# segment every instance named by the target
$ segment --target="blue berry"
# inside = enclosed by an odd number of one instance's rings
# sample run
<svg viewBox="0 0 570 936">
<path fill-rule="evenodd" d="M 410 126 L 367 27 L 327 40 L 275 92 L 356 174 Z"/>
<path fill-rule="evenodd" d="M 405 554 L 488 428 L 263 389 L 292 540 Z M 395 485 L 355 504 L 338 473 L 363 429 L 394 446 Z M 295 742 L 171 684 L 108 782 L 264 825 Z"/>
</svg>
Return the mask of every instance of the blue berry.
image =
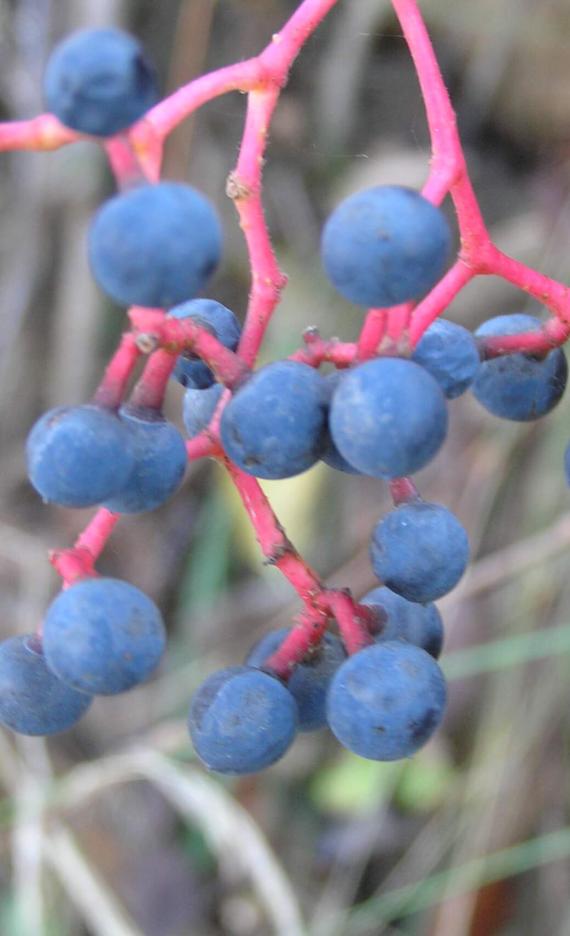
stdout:
<svg viewBox="0 0 570 936">
<path fill-rule="evenodd" d="M 444 214 L 414 190 L 397 186 L 379 186 L 356 193 L 344 200 L 329 217 L 323 232 L 321 250 L 324 268 L 333 285 L 346 298 L 360 306 L 388 307 L 421 297 L 435 284 L 444 272 L 450 250 L 451 236 Z"/>
<path fill-rule="evenodd" d="M 26 445 L 29 480 L 45 501 L 76 508 L 92 506 L 112 495 L 124 485 L 134 467 L 134 457 L 128 432 L 115 413 L 93 405 L 76 407 L 59 407 L 44 414 L 31 430 Z"/>
<path fill-rule="evenodd" d="M 297 727 L 297 707 L 293 697 L 278 679 L 262 671 L 249 666 L 234 666 L 214 673 L 200 687 L 192 700 L 189 716 L 189 729 L 196 753 L 208 768 L 224 774 L 244 774 L 256 772 L 272 764 L 284 754 L 294 739 Z"/>
<path fill-rule="evenodd" d="M 115 29 L 93 29 L 73 33 L 58 45 L 50 56 L 44 79 L 44 93 L 48 108 L 64 125 L 82 133 L 104 137 L 114 135 L 135 123 L 158 99 L 155 72 L 146 59 L 142 47 L 132 36 Z"/>
<path fill-rule="evenodd" d="M 187 302 L 170 310 L 169 315 L 178 319 L 191 318 L 196 319 L 197 323 L 206 327 L 228 349 L 234 351 L 237 347 L 241 333 L 241 327 L 233 312 L 217 301 L 206 299 L 195 299 Z M 179 356 L 173 375 L 185 388 L 206 389 L 214 383 L 215 378 L 210 368 L 194 354 L 188 352 Z"/>
<path fill-rule="evenodd" d="M 251 376 L 240 388 L 226 406 L 221 417 L 221 441 L 228 456 L 245 472 L 260 478 L 276 479 L 294 476 L 310 468 L 319 458 L 323 449 L 326 429 L 327 395 L 322 376 L 308 365 L 292 361 L 277 361 L 262 368 Z"/>
<path fill-rule="evenodd" d="M 371 591 L 361 599 L 361 603 L 377 608 L 384 612 L 386 617 L 381 630 L 376 638 L 377 642 L 401 639 L 422 648 L 437 660 L 441 652 L 444 637 L 442 619 L 436 606 L 432 604 L 419 604 L 406 599 L 386 587 L 379 587 Z"/>
<path fill-rule="evenodd" d="M 89 258 L 92 272 L 100 287 L 113 299 L 119 303 L 149 307 L 171 307 L 195 295 L 205 284 L 219 262 L 221 250 L 221 230 L 215 211 L 205 197 L 188 185 L 171 182 L 145 184 L 117 195 L 103 204 L 92 221 L 89 232 Z"/>
<path fill-rule="evenodd" d="M 215 384 L 208 388 L 203 390 L 189 388 L 185 391 L 183 406 L 183 419 L 187 434 L 189 438 L 194 438 L 208 426 L 225 388 L 219 384 Z"/>
<path fill-rule="evenodd" d="M 466 391 L 475 379 L 481 365 L 479 352 L 473 335 L 463 326 L 445 320 L 437 319 L 425 332 L 418 343 L 411 359 L 426 369 L 436 380 L 448 399 L 454 399 Z"/>
<path fill-rule="evenodd" d="M 165 629 L 159 610 L 143 592 L 126 582 L 110 578 L 87 578 L 80 581 L 60 593 L 48 608 L 44 621 L 43 644 L 47 665 L 53 673 L 67 685 L 82 692 L 94 694 L 111 695 L 128 690 L 145 680 L 158 665 L 165 646 Z"/>
<path fill-rule="evenodd" d="M 159 414 L 152 412 L 139 413 L 126 407 L 120 410 L 119 416 L 126 428 L 134 455 L 134 467 L 121 490 L 105 502 L 107 509 L 117 513 L 136 513 L 153 510 L 174 494 L 182 482 L 187 462 L 187 456 L 184 440 L 178 429 Z"/>
<path fill-rule="evenodd" d="M 340 640 L 330 633 L 325 633 L 319 646 L 312 651 L 303 661 L 296 665 L 286 685 L 297 705 L 299 722 L 298 727 L 300 731 L 311 731 L 324 727 L 326 723 L 326 700 L 328 688 L 333 675 L 346 658 L 346 654 Z M 251 650 L 246 659 L 246 665 L 262 668 L 268 659 L 280 646 L 290 632 L 289 628 L 282 628 L 265 635 Z"/>
<path fill-rule="evenodd" d="M 341 455 L 352 465 L 364 474 L 385 478 L 405 477 L 422 468 L 435 456 L 446 436 L 448 420 L 445 398 L 438 384 L 426 370 L 411 361 L 395 358 L 377 358 L 348 371 L 339 383 L 332 400 L 329 423 L 334 442 Z"/>
<path fill-rule="evenodd" d="M 332 437 L 327 419 L 327 427 L 325 435 L 325 442 L 321 460 L 334 469 L 347 473 L 358 474 L 358 470 L 349 463 L 339 451 Z M 324 380 L 328 395 L 329 404 L 328 415 L 330 418 L 330 404 L 333 395 L 339 384 L 346 375 L 347 371 L 342 371 L 336 370 L 324 376 Z"/>
<path fill-rule="evenodd" d="M 463 574 L 469 558 L 469 544 L 464 528 L 450 511 L 441 505 L 419 501 L 400 506 L 392 511 L 379 522 L 374 529 L 370 551 L 372 565 L 376 575 L 391 590 L 413 602 L 428 603 L 444 595 L 455 586 Z"/>
<path fill-rule="evenodd" d="M 67 730 L 77 722 L 91 705 L 92 697 L 83 692 L 78 692 L 63 683 L 47 668 L 39 639 L 33 635 L 13 637 L 0 643 L 0 723 L 18 733 L 35 736 L 45 736 Z"/>
<path fill-rule="evenodd" d="M 543 358 L 521 353 L 510 354 L 484 361 L 472 386 L 472 391 L 477 400 L 489 411 L 499 417 L 517 421 L 529 421 L 544 416 L 558 403 L 566 387 L 568 369 L 566 357 L 561 349 L 554 349 Z M 495 317 L 483 323 L 476 332 L 476 336 L 510 335 L 537 330 L 541 324 L 537 318 L 523 313 Z"/>
<path fill-rule="evenodd" d="M 342 745 L 358 755 L 370 759 L 388 761 L 410 756 L 426 743 L 440 723 L 444 713 L 446 701 L 446 688 L 443 674 L 434 659 L 421 648 L 402 641 L 376 643 L 353 655 L 338 669 L 329 689 L 327 715 L 330 728 Z"/>
</svg>

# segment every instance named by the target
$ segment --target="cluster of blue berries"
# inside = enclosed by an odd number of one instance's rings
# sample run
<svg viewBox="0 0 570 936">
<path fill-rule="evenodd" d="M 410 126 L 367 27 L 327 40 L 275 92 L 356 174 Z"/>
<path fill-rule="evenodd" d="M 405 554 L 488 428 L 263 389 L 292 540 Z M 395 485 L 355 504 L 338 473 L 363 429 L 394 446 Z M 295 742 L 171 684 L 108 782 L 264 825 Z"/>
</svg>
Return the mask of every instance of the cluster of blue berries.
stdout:
<svg viewBox="0 0 570 936">
<path fill-rule="evenodd" d="M 297 732 L 329 727 L 343 746 L 362 757 L 387 761 L 410 756 L 430 738 L 443 717 L 446 699 L 445 681 L 437 661 L 443 642 L 443 625 L 434 601 L 448 593 L 462 577 L 469 558 L 468 538 L 461 524 L 448 509 L 411 494 L 375 525 L 370 548 L 371 565 L 382 584 L 361 600 L 373 609 L 377 626 L 371 633 L 371 644 L 348 657 L 339 638 L 327 632 L 320 646 L 295 666 L 284 686 L 269 663 L 289 632 L 281 630 L 267 635 L 250 653 L 243 666 L 226 668 L 207 679 L 194 697 L 190 713 L 190 730 L 196 751 L 207 766 L 222 773 L 249 773 L 273 763 L 287 750 Z M 302 363 L 281 360 L 259 369 L 235 392 L 221 414 L 221 437 L 226 454 L 245 472 L 259 478 L 279 479 L 294 476 L 322 460 L 337 470 L 392 480 L 409 476 L 431 462 L 448 434 L 448 403 L 470 389 L 478 401 L 493 414 L 517 421 L 532 420 L 549 412 L 561 398 L 567 379 L 566 357 L 558 348 L 540 357 L 517 353 L 482 361 L 479 338 L 536 330 L 541 323 L 530 315 L 508 315 L 490 319 L 473 335 L 460 325 L 439 319 L 428 328 L 410 357 L 381 357 L 326 375 Z M 323 266 L 334 285 L 347 299 L 365 306 L 387 307 L 423 297 L 444 272 L 452 239 L 444 215 L 417 193 L 404 188 L 384 186 L 361 192 L 342 203 L 326 223 L 322 241 Z M 213 394 L 203 406 L 215 409 L 221 389 L 214 395 L 215 384 L 209 391 L 187 390 L 187 427 L 190 434 L 204 425 L 193 421 L 200 394 Z"/>
<path fill-rule="evenodd" d="M 348 656 L 340 638 L 330 632 L 281 680 L 270 664 L 289 631 L 270 632 L 252 649 L 243 664 L 216 672 L 201 685 L 191 704 L 189 726 L 196 753 L 210 769 L 237 775 L 260 770 L 281 758 L 298 732 L 329 727 L 343 746 L 363 757 L 388 761 L 412 755 L 431 737 L 445 713 L 446 685 L 437 661 L 443 642 L 442 620 L 433 602 L 453 589 L 465 570 L 469 552 L 466 532 L 450 510 L 412 493 L 376 524 L 370 548 L 371 564 L 381 584 L 362 599 L 372 618 L 366 647 Z M 558 348 L 541 357 L 517 353 L 482 361 L 480 338 L 534 330 L 539 321 L 525 314 L 491 318 L 474 335 L 459 325 L 439 320 L 428 328 L 411 356 L 381 356 L 329 374 L 294 360 L 276 361 L 250 374 L 226 401 L 211 369 L 192 351 L 179 356 L 173 376 L 185 387 L 183 422 L 189 439 L 207 427 L 221 402 L 220 439 L 227 457 L 245 473 L 261 479 L 290 478 L 322 461 L 339 471 L 395 481 L 412 475 L 435 458 L 447 435 L 449 402 L 469 389 L 485 408 L 503 418 L 526 421 L 547 414 L 561 397 L 568 377 L 565 355 Z M 77 580 L 51 602 L 40 633 L 11 638 L 0 644 L 0 722 L 18 732 L 43 736 L 70 728 L 88 708 L 94 695 L 118 694 L 139 684 L 155 670 L 164 649 L 165 629 L 158 609 L 139 589 L 115 579 L 90 577 Z M 221 231 L 214 209 L 200 193 L 179 182 L 140 183 L 105 202 L 92 221 L 88 247 L 93 276 L 108 296 L 121 304 L 165 309 L 172 319 L 193 319 L 233 352 L 240 341 L 240 325 L 234 313 L 217 301 L 197 297 L 217 265 L 221 254 Z M 156 409 L 142 409 L 129 402 L 115 408 L 96 402 L 51 410 L 32 427 L 27 444 L 29 481 L 46 502 L 74 508 L 102 505 L 115 513 L 137 513 L 157 508 L 177 491 L 185 472 L 186 448 L 181 432 Z M 331 215 L 322 234 L 322 261 L 329 279 L 347 300 L 366 307 L 386 308 L 422 298 L 445 272 L 453 240 L 444 214 L 415 191 L 397 186 L 378 186 L 347 198 Z M 136 41 L 118 31 L 104 30 L 75 33 L 56 50 L 46 71 L 46 103 L 65 125 L 87 135 L 108 138 L 133 125 L 157 99 L 154 74 Z"/>
</svg>

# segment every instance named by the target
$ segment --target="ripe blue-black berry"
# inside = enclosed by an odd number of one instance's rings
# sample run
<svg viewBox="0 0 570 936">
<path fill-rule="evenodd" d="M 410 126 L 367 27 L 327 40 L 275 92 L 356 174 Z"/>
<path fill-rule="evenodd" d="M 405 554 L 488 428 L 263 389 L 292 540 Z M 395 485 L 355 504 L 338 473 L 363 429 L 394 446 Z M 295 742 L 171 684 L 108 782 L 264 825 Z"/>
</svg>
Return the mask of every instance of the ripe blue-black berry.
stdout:
<svg viewBox="0 0 570 936">
<path fill-rule="evenodd" d="M 481 365 L 479 352 L 473 336 L 465 327 L 445 320 L 437 319 L 426 331 L 418 343 L 411 359 L 426 369 L 436 380 L 448 399 L 454 399 L 466 391 L 475 379 Z"/>
<path fill-rule="evenodd" d="M 118 513 L 135 513 L 152 510 L 159 506 L 175 493 L 182 482 L 187 462 L 186 450 L 184 440 L 178 429 L 159 414 L 152 412 L 141 413 L 126 407 L 119 411 L 119 416 L 127 431 L 134 456 L 134 467 L 120 491 L 104 503 L 108 510 Z"/>
<path fill-rule="evenodd" d="M 185 391 L 183 406 L 183 419 L 188 437 L 193 438 L 206 428 L 210 422 L 225 388 L 219 384 L 215 384 L 208 388 L 200 390 L 190 388 Z"/>
<path fill-rule="evenodd" d="M 249 666 L 235 666 L 216 672 L 205 681 L 195 694 L 191 704 L 189 716 L 189 729 L 196 753 L 208 768 L 224 774 L 244 774 L 256 772 L 272 764 L 284 754 L 294 739 L 297 728 L 297 707 L 292 695 L 278 679 L 262 671 Z"/>
<path fill-rule="evenodd" d="M 379 186 L 356 193 L 344 200 L 330 216 L 323 231 L 321 251 L 325 270 L 332 283 L 343 296 L 360 306 L 390 307 L 422 296 L 436 283 L 444 271 L 450 249 L 451 236 L 448 224 L 442 212 L 414 190 L 396 186 Z"/>
<path fill-rule="evenodd" d="M 63 682 L 80 692 L 109 695 L 126 691 L 145 680 L 158 665 L 165 646 L 165 629 L 159 610 L 143 592 L 126 582 L 110 578 L 87 578 L 79 581 L 59 594 L 48 608 L 43 625 L 43 647 L 48 668 Z"/>
<path fill-rule="evenodd" d="M 330 412 L 330 403 L 335 390 L 348 371 L 341 370 L 336 370 L 324 376 L 324 381 L 328 396 L 329 405 L 327 411 L 327 425 L 325 435 L 325 441 L 323 451 L 321 456 L 321 460 L 334 469 L 353 474 L 359 474 L 358 470 L 349 463 L 339 451 L 332 437 L 329 426 Z"/>
<path fill-rule="evenodd" d="M 114 135 L 135 123 L 158 99 L 155 72 L 145 57 L 142 47 L 134 38 L 123 32 L 113 29 L 79 31 L 70 35 L 56 47 L 49 59 L 44 79 L 44 93 L 48 108 L 64 125 L 82 133 L 104 137 Z"/>
<path fill-rule="evenodd" d="M 469 558 L 469 544 L 464 528 L 450 511 L 441 505 L 419 501 L 415 501 L 398 507 L 381 519 L 374 529 L 370 550 L 371 560 L 375 574 L 389 588 L 410 601 L 425 604 L 443 596 L 455 586 L 463 574 Z"/>
<path fill-rule="evenodd" d="M 78 721 L 90 706 L 92 699 L 90 695 L 74 690 L 57 678 L 46 665 L 40 642 L 33 634 L 13 637 L 0 643 L 0 723 L 18 733 L 35 736 L 51 735 L 68 729 Z"/>
<path fill-rule="evenodd" d="M 170 307 L 193 297 L 205 284 L 219 262 L 221 247 L 221 230 L 214 209 L 206 198 L 188 185 L 171 182 L 162 182 L 154 185 L 142 185 L 117 195 L 103 204 L 92 221 L 89 232 L 89 258 L 92 272 L 100 287 L 119 303 L 149 307 Z"/>
<path fill-rule="evenodd" d="M 95 505 L 117 492 L 125 483 L 134 467 L 134 457 L 129 434 L 115 413 L 93 405 L 75 407 L 59 407 L 44 414 L 31 430 L 26 445 L 29 480 L 45 501 L 76 508 Z"/>
<path fill-rule="evenodd" d="M 426 370 L 411 361 L 394 358 L 377 358 L 348 371 L 334 392 L 330 411 L 329 424 L 333 440 L 341 455 L 352 465 L 364 474 L 386 478 L 402 477 L 411 474 L 424 466 L 435 456 L 446 436 L 448 419 L 445 398 L 438 384 Z"/>
<path fill-rule="evenodd" d="M 241 333 L 241 327 L 236 317 L 232 311 L 219 302 L 208 299 L 195 299 L 187 302 L 170 310 L 169 315 L 178 319 L 191 318 L 196 319 L 197 323 L 204 326 L 227 348 L 233 351 L 237 348 Z M 211 386 L 215 380 L 214 374 L 206 364 L 190 352 L 186 352 L 178 357 L 173 375 L 185 388 L 205 389 Z"/>
<path fill-rule="evenodd" d="M 338 669 L 329 689 L 327 715 L 330 728 L 344 747 L 365 758 L 384 761 L 395 760 L 412 755 L 428 741 L 443 717 L 446 700 L 446 688 L 443 674 L 434 659 L 421 648 L 400 640 L 377 643 L 353 655 Z"/>
<path fill-rule="evenodd" d="M 518 353 L 505 355 L 483 362 L 471 389 L 475 397 L 485 408 L 496 416 L 517 421 L 530 421 L 545 415 L 558 403 L 566 387 L 568 370 L 566 357 L 562 349 L 554 349 L 544 357 L 539 358 L 528 354 Z M 537 330 L 541 323 L 536 317 L 521 313 L 495 317 L 482 324 L 476 332 L 476 336 L 508 335 Z"/>
<path fill-rule="evenodd" d="M 304 660 L 295 666 L 291 675 L 287 682 L 287 687 L 297 704 L 299 721 L 298 725 L 299 731 L 311 731 L 324 727 L 326 723 L 326 700 L 328 688 L 333 675 L 347 657 L 340 639 L 327 632 L 323 637 L 320 645 L 310 652 Z M 262 668 L 268 659 L 280 646 L 290 632 L 289 628 L 282 628 L 267 634 L 252 648 L 245 661 L 247 665 Z"/>
<path fill-rule="evenodd" d="M 252 375 L 227 404 L 221 418 L 221 441 L 228 456 L 245 472 L 260 478 L 275 479 L 290 477 L 307 470 L 318 460 L 323 450 L 326 428 L 327 395 L 322 376 L 308 365 L 292 361 L 278 361 L 267 365 Z"/>
<path fill-rule="evenodd" d="M 377 608 L 385 613 L 385 619 L 376 639 L 378 642 L 383 641 L 403 640 L 422 648 L 437 660 L 441 652 L 444 634 L 441 616 L 434 604 L 419 604 L 406 599 L 386 587 L 379 587 L 369 592 L 361 599 L 361 603 Z"/>
</svg>

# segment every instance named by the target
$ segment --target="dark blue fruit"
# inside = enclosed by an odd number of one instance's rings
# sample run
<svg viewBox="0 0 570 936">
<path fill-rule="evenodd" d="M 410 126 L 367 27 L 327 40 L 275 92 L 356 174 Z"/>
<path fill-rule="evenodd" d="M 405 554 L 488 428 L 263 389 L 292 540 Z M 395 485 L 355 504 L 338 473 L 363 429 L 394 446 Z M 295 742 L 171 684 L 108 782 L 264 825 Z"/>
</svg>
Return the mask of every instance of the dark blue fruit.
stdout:
<svg viewBox="0 0 570 936">
<path fill-rule="evenodd" d="M 241 327 L 234 313 L 219 302 L 208 299 L 196 299 L 185 303 L 170 310 L 169 315 L 179 319 L 192 318 L 205 327 L 228 349 L 234 351 L 237 347 L 241 333 Z M 206 389 L 214 383 L 215 378 L 210 368 L 190 351 L 179 356 L 173 375 L 185 388 Z"/>
<path fill-rule="evenodd" d="M 425 332 L 418 343 L 411 359 L 426 369 L 436 380 L 448 399 L 454 399 L 466 391 L 475 379 L 481 365 L 479 352 L 473 335 L 463 326 L 438 318 Z"/>
<path fill-rule="evenodd" d="M 473 395 L 485 408 L 496 416 L 517 421 L 530 421 L 545 415 L 558 403 L 566 387 L 568 368 L 564 352 L 560 349 L 555 349 L 542 358 L 527 354 L 519 353 L 510 354 L 484 361 L 472 386 Z M 542 323 L 536 318 L 522 313 L 495 317 L 482 324 L 475 334 L 480 337 L 498 335 L 508 335 L 537 330 Z"/>
<path fill-rule="evenodd" d="M 469 544 L 464 528 L 450 511 L 441 505 L 417 501 L 397 507 L 382 519 L 375 527 L 370 548 L 371 561 L 375 574 L 387 587 L 410 601 L 428 603 L 444 595 L 455 586 L 463 574 L 469 558 Z"/>
<path fill-rule="evenodd" d="M 297 727 L 297 707 L 292 695 L 278 679 L 262 671 L 249 666 L 235 666 L 216 672 L 203 683 L 194 696 L 189 712 L 189 729 L 196 753 L 208 768 L 224 774 L 244 774 L 256 772 L 272 764 L 284 754 L 294 739 Z"/>
<path fill-rule="evenodd" d="M 296 665 L 286 684 L 298 707 L 299 731 L 311 731 L 324 727 L 326 723 L 326 700 L 328 688 L 333 675 L 346 658 L 346 654 L 340 639 L 327 632 L 323 637 L 320 645 L 313 650 L 302 662 Z M 267 660 L 280 646 L 290 632 L 289 628 L 282 628 L 267 634 L 252 648 L 245 662 L 250 666 L 263 668 Z"/>
<path fill-rule="evenodd" d="M 377 643 L 351 656 L 338 670 L 331 683 L 328 699 L 328 721 L 331 729 L 342 745 L 358 755 L 370 759 L 388 761 L 410 756 L 427 742 L 441 721 L 446 705 L 446 688 L 443 674 L 434 659 L 422 649 L 403 641 Z"/>
<path fill-rule="evenodd" d="M 91 405 L 75 407 L 59 407 L 44 414 L 31 430 L 26 443 L 28 473 L 31 483 L 45 501 L 76 508 L 96 505 L 115 493 L 124 485 L 134 467 L 134 456 L 129 435 L 121 421 L 114 412 Z"/>
<path fill-rule="evenodd" d="M 143 592 L 126 582 L 110 578 L 89 578 L 81 580 L 59 594 L 48 608 L 44 621 L 43 644 L 47 665 L 56 676 L 69 686 L 86 693 L 109 695 L 125 691 L 144 681 L 158 665 L 165 646 L 165 629 L 159 610 Z"/>
<path fill-rule="evenodd" d="M 444 636 L 442 620 L 437 607 L 431 603 L 425 605 L 409 601 L 384 586 L 371 590 L 360 602 L 383 611 L 385 619 L 376 641 L 390 641 L 401 639 L 422 648 L 437 660 L 441 652 Z"/>
<path fill-rule="evenodd" d="M 396 358 L 378 358 L 349 370 L 340 382 L 333 396 L 330 413 L 329 424 L 333 440 L 340 454 L 352 465 L 364 474 L 386 478 L 407 476 L 425 466 L 435 455 L 445 439 L 448 421 L 446 401 L 439 385 L 425 369 L 410 361 Z"/>
<path fill-rule="evenodd" d="M 205 197 L 188 185 L 171 182 L 162 182 L 154 185 L 142 185 L 117 195 L 103 204 L 93 219 L 89 232 L 89 259 L 92 272 L 98 284 L 113 299 L 121 304 L 166 308 L 192 297 L 204 286 L 219 262 L 221 250 L 221 230 L 215 211 Z"/>
<path fill-rule="evenodd" d="M 226 453 L 235 464 L 247 473 L 261 478 L 272 479 L 291 477 L 308 469 L 318 460 L 323 450 L 326 428 L 327 394 L 322 376 L 306 364 L 290 361 L 278 361 L 262 368 L 251 376 L 240 388 L 226 406 L 221 417 L 221 440 Z"/>
<path fill-rule="evenodd" d="M 25 735 L 44 736 L 67 730 L 77 722 L 91 705 L 92 697 L 82 692 L 78 692 L 63 683 L 47 668 L 38 638 L 33 635 L 14 636 L 0 643 L 0 723 L 14 731 Z"/>
<path fill-rule="evenodd" d="M 219 384 L 215 384 L 205 390 L 199 390 L 190 388 L 185 391 L 183 406 L 183 419 L 187 434 L 189 438 L 194 438 L 208 426 L 225 388 Z"/>
<path fill-rule="evenodd" d="M 359 474 L 358 469 L 354 468 L 340 453 L 332 437 L 328 423 L 328 418 L 330 418 L 330 403 L 335 390 L 348 371 L 343 371 L 336 370 L 324 376 L 324 380 L 328 395 L 329 406 L 327 412 L 327 426 L 325 436 L 325 442 L 321 460 L 334 469 L 353 474 Z"/>
<path fill-rule="evenodd" d="M 47 107 L 64 125 L 82 133 L 104 137 L 114 135 L 135 123 L 158 99 L 155 72 L 145 57 L 142 47 L 132 36 L 115 29 L 93 29 L 73 33 L 58 45 L 49 58 L 44 79 L 44 91 Z"/>
<path fill-rule="evenodd" d="M 321 250 L 323 264 L 330 281 L 344 297 L 360 306 L 388 307 L 421 297 L 435 284 L 444 272 L 450 250 L 451 238 L 448 224 L 443 213 L 414 190 L 397 186 L 379 186 L 356 193 L 342 202 L 328 219 L 323 232 Z"/>
<path fill-rule="evenodd" d="M 132 471 L 121 490 L 105 503 L 106 508 L 117 513 L 137 513 L 152 510 L 161 505 L 176 492 L 182 482 L 187 462 L 187 455 L 184 440 L 178 429 L 156 412 L 140 412 L 126 407 L 120 410 L 119 415 L 128 433 L 134 456 L 134 466 Z"/>
</svg>

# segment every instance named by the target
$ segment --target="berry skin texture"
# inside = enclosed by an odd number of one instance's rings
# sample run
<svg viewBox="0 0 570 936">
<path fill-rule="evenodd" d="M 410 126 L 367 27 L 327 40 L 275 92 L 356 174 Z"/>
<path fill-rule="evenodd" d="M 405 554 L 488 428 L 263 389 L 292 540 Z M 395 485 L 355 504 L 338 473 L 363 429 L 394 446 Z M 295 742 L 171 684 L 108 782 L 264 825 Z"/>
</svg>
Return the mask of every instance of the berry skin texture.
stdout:
<svg viewBox="0 0 570 936">
<path fill-rule="evenodd" d="M 322 261 L 328 277 L 339 292 L 350 301 L 362 306 L 389 307 L 418 298 L 428 292 L 443 274 L 450 251 L 451 240 L 450 229 L 443 213 L 414 190 L 397 186 L 378 186 L 354 194 L 337 206 L 324 227 L 321 248 Z"/>
<path fill-rule="evenodd" d="M 521 353 L 510 354 L 484 361 L 471 389 L 478 402 L 495 416 L 516 421 L 529 421 L 542 417 L 552 410 L 562 397 L 567 383 L 568 367 L 564 351 L 555 348 L 542 359 Z M 520 313 L 495 317 L 483 323 L 476 332 L 476 336 L 508 335 L 537 330 L 541 324 L 540 320 L 532 316 Z"/>
<path fill-rule="evenodd" d="M 328 688 L 333 675 L 346 658 L 346 654 L 341 642 L 338 638 L 327 632 L 323 637 L 320 645 L 311 652 L 305 660 L 295 666 L 291 675 L 287 682 L 287 687 L 298 707 L 298 730 L 303 731 L 313 731 L 326 726 L 326 700 Z M 251 650 L 245 662 L 250 666 L 263 668 L 267 660 L 281 645 L 290 632 L 289 628 L 282 628 L 265 635 Z"/>
<path fill-rule="evenodd" d="M 33 736 L 47 736 L 69 729 L 80 719 L 90 706 L 92 699 L 90 695 L 76 691 L 59 680 L 47 667 L 38 638 L 33 635 L 14 636 L 0 643 L 0 723 L 18 733 Z"/>
<path fill-rule="evenodd" d="M 215 673 L 204 682 L 193 697 L 189 715 L 189 730 L 196 753 L 206 767 L 223 774 L 243 774 L 254 773 L 270 765 L 282 757 L 294 739 L 297 728 L 297 707 L 292 695 L 278 679 L 262 671 L 249 666 L 233 666 Z"/>
<path fill-rule="evenodd" d="M 119 411 L 120 418 L 126 428 L 134 455 L 134 467 L 125 484 L 119 492 L 105 503 L 106 508 L 116 513 L 138 513 L 152 510 L 161 505 L 174 494 L 182 482 L 187 462 L 187 457 L 184 439 L 176 427 L 156 413 L 141 413 L 125 407 Z"/>
<path fill-rule="evenodd" d="M 184 396 L 183 409 L 183 419 L 188 438 L 193 438 L 206 429 L 210 422 L 225 388 L 220 384 L 215 384 L 208 388 L 203 390 L 188 388 Z"/>
<path fill-rule="evenodd" d="M 237 347 L 240 339 L 241 329 L 239 322 L 233 312 L 222 304 L 216 301 L 207 299 L 196 299 L 185 303 L 170 310 L 169 316 L 179 319 L 192 318 L 205 327 L 228 349 L 234 351 Z M 185 388 L 205 389 L 211 386 L 215 381 L 214 374 L 208 366 L 191 352 L 179 355 L 173 375 Z"/>
<path fill-rule="evenodd" d="M 448 421 L 446 401 L 439 385 L 427 371 L 411 361 L 395 358 L 377 358 L 348 371 L 339 384 L 333 396 L 330 413 L 329 424 L 333 440 L 340 454 L 360 472 L 376 477 L 391 478 L 407 476 L 422 468 L 436 455 L 446 436 Z"/>
<path fill-rule="evenodd" d="M 76 407 L 59 407 L 44 414 L 35 424 L 28 437 L 26 447 L 29 479 L 44 501 L 67 507 L 78 508 L 96 505 L 119 490 L 126 482 L 134 467 L 134 457 L 128 432 L 115 413 L 93 405 Z"/>
<path fill-rule="evenodd" d="M 118 30 L 102 29 L 74 32 L 57 46 L 50 57 L 44 79 L 44 93 L 48 109 L 67 127 L 86 134 L 105 137 L 114 135 L 135 123 L 159 99 L 154 70 L 145 57 L 142 47 L 132 36 Z"/>
<path fill-rule="evenodd" d="M 438 658 L 442 650 L 444 634 L 442 620 L 438 610 L 432 603 L 425 605 L 409 601 L 386 587 L 379 587 L 371 591 L 362 598 L 360 602 L 386 613 L 386 619 L 379 633 L 374 639 L 378 642 L 403 640 L 421 648 L 431 655 L 434 659 Z"/>
<path fill-rule="evenodd" d="M 418 343 L 412 356 L 412 360 L 427 370 L 436 380 L 447 398 L 452 400 L 465 392 L 473 382 L 480 368 L 481 364 L 478 348 L 472 334 L 463 326 L 438 318 L 426 331 Z"/>
<path fill-rule="evenodd" d="M 307 365 L 292 361 L 278 361 L 267 365 L 252 375 L 240 388 L 226 406 L 221 417 L 220 430 L 222 444 L 229 458 L 245 472 L 259 478 L 276 479 L 294 476 L 310 468 L 320 457 L 325 441 L 327 402 L 327 393 L 322 376 Z"/>
<path fill-rule="evenodd" d="M 400 506 L 381 519 L 374 529 L 370 550 L 371 561 L 375 573 L 386 586 L 409 601 L 426 604 L 448 593 L 457 583 L 465 570 L 469 557 L 469 544 L 464 528 L 450 511 L 441 505 L 418 501 Z"/>
<path fill-rule="evenodd" d="M 329 726 L 342 745 L 361 757 L 383 761 L 389 761 L 411 756 L 429 740 L 443 717 L 446 701 L 446 689 L 444 677 L 438 665 L 430 655 L 420 648 L 402 641 L 378 643 L 354 654 L 339 668 L 330 686 L 327 709 Z"/>
<path fill-rule="evenodd" d="M 189 186 L 181 183 L 162 182 L 153 185 L 145 184 L 119 194 L 105 202 L 92 220 L 88 237 L 89 261 L 93 275 L 99 286 L 119 304 L 167 308 L 191 298 L 204 286 L 218 264 L 221 252 L 221 229 L 213 207 L 205 197 Z"/>
<path fill-rule="evenodd" d="M 159 610 L 143 592 L 126 582 L 110 578 L 90 578 L 81 580 L 60 593 L 48 608 L 44 621 L 43 634 L 43 647 L 48 667 L 60 680 L 78 691 L 92 694 L 111 695 L 126 691 L 144 681 L 158 665 L 165 646 L 165 629 Z"/>
</svg>

